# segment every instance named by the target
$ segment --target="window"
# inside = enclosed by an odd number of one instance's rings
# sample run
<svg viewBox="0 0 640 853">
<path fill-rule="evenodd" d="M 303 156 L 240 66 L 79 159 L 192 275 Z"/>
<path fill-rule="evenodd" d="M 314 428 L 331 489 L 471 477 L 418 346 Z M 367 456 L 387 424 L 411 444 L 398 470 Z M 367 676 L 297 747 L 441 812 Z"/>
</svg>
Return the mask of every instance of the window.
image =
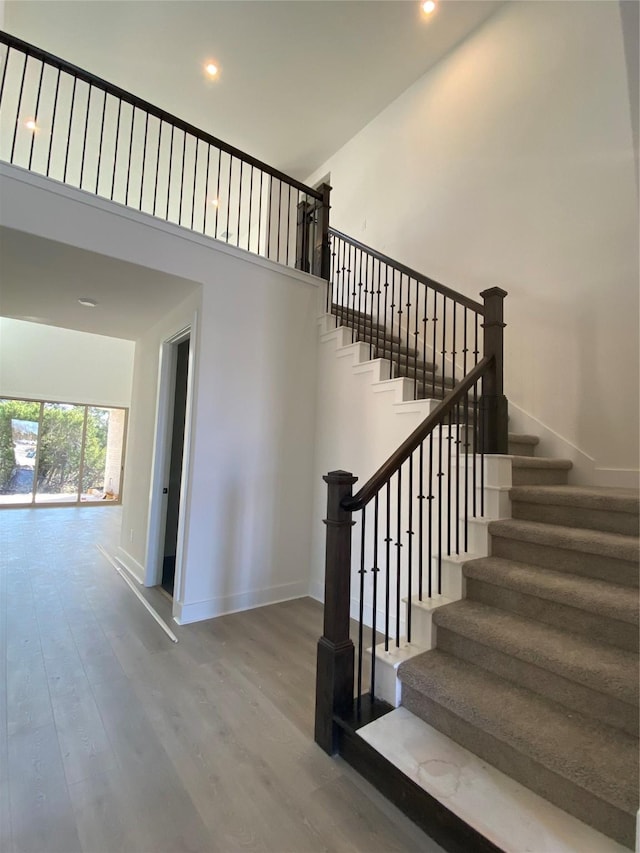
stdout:
<svg viewBox="0 0 640 853">
<path fill-rule="evenodd" d="M 41 504 L 120 503 L 127 413 L 126 409 L 52 402 L 0 398 L 0 506 Z"/>
</svg>

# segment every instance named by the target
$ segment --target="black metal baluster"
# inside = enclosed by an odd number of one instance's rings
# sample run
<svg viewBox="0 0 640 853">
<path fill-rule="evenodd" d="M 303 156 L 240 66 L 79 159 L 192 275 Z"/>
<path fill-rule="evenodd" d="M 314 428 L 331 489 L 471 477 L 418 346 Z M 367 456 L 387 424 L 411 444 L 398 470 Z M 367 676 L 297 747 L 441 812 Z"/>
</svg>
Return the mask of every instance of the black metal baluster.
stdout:
<svg viewBox="0 0 640 853">
<path fill-rule="evenodd" d="M 415 319 L 413 336 L 414 338 L 414 348 L 415 352 L 414 357 L 414 398 L 418 399 L 418 347 L 419 336 L 418 325 L 419 303 L 419 284 L 416 278 L 415 285 Z M 424 365 L 422 371 L 422 393 L 424 396 Z"/>
<path fill-rule="evenodd" d="M 375 696 L 375 680 L 376 658 L 375 650 L 377 643 L 377 588 L 379 568 L 378 563 L 379 498 L 379 496 L 377 492 L 374 499 L 374 531 L 373 562 L 372 573 L 373 577 L 372 596 L 372 646 L 373 652 L 371 662 L 371 678 L 370 695 L 372 704 Z"/>
<path fill-rule="evenodd" d="M 129 141 L 129 149 L 127 163 L 127 174 L 125 192 L 125 204 L 128 205 L 129 191 L 131 164 L 133 148 L 133 140 L 135 124 L 135 117 L 136 111 L 135 106 L 132 108 L 131 121 L 131 129 Z"/>
<path fill-rule="evenodd" d="M 388 357 L 391 364 L 391 377 L 395 379 L 396 374 L 393 362 L 393 344 L 394 332 L 395 310 L 395 271 L 392 267 L 391 278 L 391 302 L 390 306 L 391 310 L 390 325 L 389 353 Z"/>
<path fill-rule="evenodd" d="M 414 534 L 413 529 L 413 452 L 408 459 L 409 472 L 408 491 L 408 528 L 407 533 L 408 537 L 407 546 L 407 630 L 407 642 L 411 643 L 411 610 L 412 588 L 412 576 L 413 538 Z"/>
<path fill-rule="evenodd" d="M 238 204 L 237 227 L 237 233 L 236 246 L 239 247 L 240 243 L 240 235 L 241 213 L 242 191 L 242 183 L 244 162 L 241 160 L 239 160 L 240 167 L 240 171 L 238 183 Z"/>
<path fill-rule="evenodd" d="M 170 190 L 173 155 L 174 131 L 173 125 L 171 125 L 171 133 L 169 145 L 168 176 L 167 174 L 167 198 L 165 219 L 168 219 L 169 210 Z"/>
<path fill-rule="evenodd" d="M 163 124 L 162 120 L 159 120 L 158 142 L 155 175 L 155 180 L 153 202 L 153 215 L 156 216 L 156 207 L 158 186 L 160 158 L 162 141 L 162 136 Z"/>
<path fill-rule="evenodd" d="M 20 121 L 20 114 L 22 106 L 22 99 L 28 58 L 25 54 L 24 58 L 23 69 L 21 81 L 17 108 L 16 113 L 16 118 L 12 144 L 10 158 L 9 162 L 13 164 L 18 129 Z M 66 175 L 66 163 L 65 165 L 65 177 Z"/>
<path fill-rule="evenodd" d="M 217 238 L 218 228 L 218 219 L 220 203 L 220 190 L 221 168 L 221 159 L 222 151 L 223 150 L 219 149 L 219 153 L 217 175 L 216 197 L 215 202 L 215 211 L 214 234 L 214 238 L 218 239 Z"/>
<path fill-rule="evenodd" d="M 419 542 L 418 547 L 418 598 L 421 603 L 423 599 L 423 557 L 424 503 L 425 499 L 424 490 L 424 441 L 421 441 L 419 449 L 419 493 L 418 497 L 419 505 L 419 533 L 418 538 Z"/>
<path fill-rule="evenodd" d="M 4 65 L 2 75 L 0 82 L 0 112 L 2 107 L 2 102 L 4 91 L 5 80 L 8 67 L 11 50 L 11 46 L 7 46 L 7 52 L 6 52 Z M 58 69 L 58 80 L 60 73 L 60 69 Z"/>
<path fill-rule="evenodd" d="M 45 173 L 48 177 L 50 173 L 50 166 L 54 135 L 58 100 L 58 95 L 61 71 L 58 68 L 54 98 L 51 128 L 49 142 L 46 171 Z M 2 88 L 0 85 L 0 100 L 1 98 Z M 3 76 L 2 86 L 4 83 L 4 74 Z M 97 192 L 97 182 L 96 184 L 96 194 Z M 106 92 L 105 94 L 105 100 L 106 98 Z"/>
<path fill-rule="evenodd" d="M 446 371 L 446 355 L 447 351 L 446 346 L 447 309 L 447 297 L 443 297 L 442 329 L 442 348 L 441 352 L 442 362 L 442 400 L 446 395 L 445 387 Z"/>
<path fill-rule="evenodd" d="M 473 387 L 473 416 L 474 420 L 473 439 L 473 467 L 472 471 L 473 489 L 473 516 L 477 517 L 477 443 L 479 423 L 478 411 L 477 382 Z"/>
<path fill-rule="evenodd" d="M 229 172 L 228 176 L 227 197 L 226 230 L 225 240 L 228 244 L 229 240 L 230 216 L 231 193 L 232 181 L 232 174 L 233 156 L 229 155 Z"/>
<path fill-rule="evenodd" d="M 271 228 L 272 206 L 273 179 L 270 175 L 269 180 L 268 207 L 267 222 L 266 258 L 271 258 Z"/>
<path fill-rule="evenodd" d="M 464 334 L 463 343 L 463 375 L 466 376 L 467 372 L 467 364 L 468 342 L 467 344 L 468 336 L 468 310 L 466 306 L 464 306 L 463 321 L 464 329 L 463 336 Z"/>
<path fill-rule="evenodd" d="M 432 358 L 434 366 L 434 370 L 432 376 L 432 397 L 436 398 L 436 382 L 437 364 L 436 360 L 437 356 L 437 326 L 438 322 L 437 309 L 437 291 L 433 290 L 433 316 L 432 321 L 433 325 L 432 346 Z"/>
<path fill-rule="evenodd" d="M 484 419 L 478 411 L 478 418 L 480 421 L 480 515 L 483 517 L 485 513 L 484 508 L 484 490 L 485 476 L 484 455 L 486 443 L 486 437 L 484 433 L 485 424 L 484 423 Z"/>
<path fill-rule="evenodd" d="M 405 339 L 407 374 L 410 362 L 410 349 L 409 344 L 410 338 L 411 316 L 411 309 L 412 305 L 411 300 L 411 280 L 409 276 L 407 276 L 407 302 L 405 303 L 406 313 L 405 324 L 406 322 L 406 337 Z"/>
<path fill-rule="evenodd" d="M 98 144 L 98 164 L 96 167 L 96 187 L 95 192 L 98 196 L 98 187 L 100 183 L 100 164 L 102 161 L 102 142 L 104 138 L 104 121 L 107 110 L 107 94 L 105 91 L 102 103 L 102 118 L 100 122 L 100 141 Z M 46 173 L 49 174 L 48 168 Z"/>
<path fill-rule="evenodd" d="M 387 344 L 387 328 L 389 313 L 389 290 L 388 273 L 389 271 L 388 264 L 385 264 L 385 271 L 384 278 L 385 276 L 384 291 L 384 315 L 383 338 L 383 345 L 382 350 L 384 358 L 387 358 L 386 346 Z"/>
<path fill-rule="evenodd" d="M 90 103 L 92 90 L 93 86 L 89 84 L 85 117 L 85 126 L 83 143 L 79 183 L 79 187 L 82 188 L 82 182 L 84 170 L 86 147 L 88 132 L 89 121 Z"/>
<path fill-rule="evenodd" d="M 440 596 L 441 592 L 441 575 L 443 542 L 442 523 L 442 479 L 444 475 L 442 464 L 442 446 L 443 442 L 442 435 L 442 420 L 439 425 L 438 470 L 438 544 L 437 571 L 437 581 L 438 579 L 437 591 Z"/>
<path fill-rule="evenodd" d="M 359 336 L 356 330 L 359 325 L 363 322 L 362 313 L 362 289 L 363 285 L 362 276 L 363 252 L 360 248 L 359 253 L 359 268 L 354 277 L 354 282 L 356 277 L 358 278 L 357 290 L 358 308 L 358 317 L 355 316 L 355 303 L 354 306 L 354 313 L 353 322 L 354 334 L 357 340 Z M 362 328 L 363 332 L 362 337 L 366 332 L 366 327 L 363 323 Z M 354 299 L 355 301 L 356 291 L 354 286 Z"/>
<path fill-rule="evenodd" d="M 428 315 L 428 290 L 424 287 L 424 315 L 422 319 L 422 325 L 423 345 L 422 350 L 423 370 L 422 368 L 423 376 L 423 386 L 425 397 L 427 396 L 426 385 L 427 387 L 427 362 L 426 358 L 427 350 Z"/>
<path fill-rule="evenodd" d="M 118 108 L 115 137 L 114 156 L 112 179 L 111 195 L 109 196 L 113 201 L 116 175 L 119 134 L 121 110 L 122 101 L 118 99 Z M 66 173 L 66 165 L 65 167 L 65 175 Z M 68 148 L 67 153 L 68 155 Z"/>
<path fill-rule="evenodd" d="M 362 678 L 364 619 L 364 608 L 365 576 L 366 572 L 365 565 L 365 543 L 366 521 L 366 506 L 362 509 L 361 532 L 361 544 L 360 567 L 359 573 L 360 577 L 360 591 L 359 612 L 358 635 L 358 659 L 357 682 L 357 705 L 359 713 L 362 693 Z M 371 651 L 372 657 L 375 656 L 375 642 Z"/>
<path fill-rule="evenodd" d="M 194 174 L 192 194 L 192 203 L 191 224 L 190 226 L 192 231 L 194 228 L 195 201 L 196 195 L 197 173 L 198 164 L 199 144 L 199 139 L 195 137 L 195 149 L 194 170 Z"/>
<path fill-rule="evenodd" d="M 401 487 L 402 481 L 402 466 L 397 470 L 397 536 L 396 547 L 397 551 L 396 570 L 396 647 L 399 648 L 400 644 L 400 621 L 401 599 L 401 550 L 402 544 L 401 540 L 402 532 L 401 533 L 402 499 Z"/>
<path fill-rule="evenodd" d="M 280 260 L 280 247 L 281 225 L 281 215 L 282 193 L 282 183 L 281 179 L 278 183 L 278 187 L 279 191 L 278 196 L 278 214 L 277 237 L 277 247 L 276 260 L 279 264 Z"/>
<path fill-rule="evenodd" d="M 429 436 L 429 467 L 428 482 L 429 486 L 428 505 L 428 597 L 432 598 L 432 580 L 433 558 L 433 502 L 434 498 L 433 487 L 433 430 Z"/>
<path fill-rule="evenodd" d="M 376 342 L 375 346 L 376 352 L 376 357 L 380 359 L 380 315 L 381 281 L 381 270 L 382 264 L 378 259 L 377 264 L 377 278 L 376 299 Z"/>
<path fill-rule="evenodd" d="M 206 224 L 208 211 L 208 207 L 212 200 L 209 197 L 209 185 L 210 161 L 211 145 L 207 143 L 207 155 L 205 175 L 204 209 L 203 210 L 203 234 L 206 234 Z"/>
<path fill-rule="evenodd" d="M 258 223 L 258 253 L 260 248 L 260 237 L 262 220 L 261 216 L 262 206 L 263 184 L 263 177 L 264 173 L 260 170 L 260 179 L 259 200 Z"/>
<path fill-rule="evenodd" d="M 455 420 L 456 438 L 455 442 L 456 460 L 456 477 L 455 500 L 455 528 L 456 534 L 455 538 L 456 546 L 456 554 L 460 555 L 460 463 L 460 413 L 459 402 L 455 407 Z"/>
<path fill-rule="evenodd" d="M 464 526 L 464 551 L 468 553 L 468 529 L 469 507 L 468 482 L 469 478 L 469 435 L 471 426 L 469 416 L 469 391 L 464 395 L 464 417 L 465 433 L 464 454 L 465 476 L 465 482 L 464 486 L 465 492 L 464 507 L 465 505 Z"/>
<path fill-rule="evenodd" d="M 289 255 L 290 233 L 290 225 L 291 203 L 291 185 L 288 185 L 287 215 L 287 229 L 286 250 L 285 263 L 288 267 L 289 263 Z"/>
<path fill-rule="evenodd" d="M 385 597 L 385 652 L 389 652 L 390 620 L 390 561 L 391 533 L 391 518 L 390 514 L 391 504 L 391 482 L 389 478 L 386 485 L 386 536 L 384 540 L 386 547 Z"/>
<path fill-rule="evenodd" d="M 251 164 L 250 179 L 249 204 L 248 219 L 248 226 L 247 247 L 250 252 L 251 250 L 251 229 L 252 207 L 253 183 L 254 166 Z"/>
<path fill-rule="evenodd" d="M 480 351 L 479 348 L 479 336 L 478 323 L 479 319 L 476 311 L 475 318 L 475 335 L 474 362 L 474 366 L 478 363 Z"/>
<path fill-rule="evenodd" d="M 37 124 L 41 91 L 44 69 L 44 62 L 42 62 L 37 93 L 36 104 L 35 108 L 34 121 L 36 125 L 32 134 L 29 159 L 28 164 L 28 169 L 31 170 L 34 145 L 37 129 Z M 86 143 L 86 135 L 85 137 L 85 145 Z"/>
<path fill-rule="evenodd" d="M 180 225 L 182 224 L 183 202 L 184 176 L 185 172 L 186 152 L 186 143 L 187 133 L 183 131 L 183 144 L 181 162 L 180 193 L 179 191 L 178 223 Z"/>
<path fill-rule="evenodd" d="M 63 182 L 66 182 L 67 170 L 69 153 L 71 145 L 71 138 L 73 119 L 73 114 L 77 81 L 77 78 L 74 78 L 73 83 L 71 103 L 70 105 L 69 120 L 67 135 L 67 144 L 64 169 L 63 174 Z"/>
<path fill-rule="evenodd" d="M 452 486 L 452 478 L 451 474 L 452 464 L 452 442 L 453 434 L 452 415 L 450 410 L 446 417 L 447 429 L 447 442 L 446 446 L 447 450 L 447 556 L 451 556 L 452 548 L 451 541 L 452 503 L 451 496 Z"/>
<path fill-rule="evenodd" d="M 399 288 L 397 304 L 398 305 L 397 316 L 398 326 L 397 337 L 396 370 L 396 376 L 401 377 L 402 375 L 401 361 L 402 353 L 402 317 L 404 313 L 403 306 L 403 273 L 400 273 L 399 278 Z"/>
<path fill-rule="evenodd" d="M 143 148 L 141 170 L 141 178 L 140 193 L 139 208 L 141 212 L 143 209 L 143 193 L 145 172 L 146 158 L 147 146 L 148 132 L 149 114 L 148 111 L 145 115 L 145 127 L 143 143 Z"/>
</svg>

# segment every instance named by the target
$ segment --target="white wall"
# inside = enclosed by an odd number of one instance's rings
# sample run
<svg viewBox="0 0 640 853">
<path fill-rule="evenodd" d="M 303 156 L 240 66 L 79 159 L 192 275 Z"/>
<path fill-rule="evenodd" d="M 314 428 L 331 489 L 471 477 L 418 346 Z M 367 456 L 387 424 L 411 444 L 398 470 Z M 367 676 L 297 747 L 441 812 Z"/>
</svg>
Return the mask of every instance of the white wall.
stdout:
<svg viewBox="0 0 640 853">
<path fill-rule="evenodd" d="M 638 482 L 638 219 L 628 87 L 618 4 L 605 2 L 525 2 L 508 3 L 455 51 L 409 89 L 319 169 L 309 182 L 331 173 L 333 226 L 475 298 L 484 287 L 498 285 L 510 292 L 506 304 L 506 390 L 512 404 L 512 426 L 534 428 L 544 436 L 543 452 L 569 452 L 578 466 L 576 478 L 608 482 Z"/>
<path fill-rule="evenodd" d="M 348 470 L 359 478 L 352 491 L 357 492 L 404 440 L 427 416 L 429 409 L 427 401 L 401 402 L 399 383 L 379 382 L 373 363 L 359 365 L 353 347 L 341 348 L 335 333 L 322 335 L 318 356 L 317 431 L 315 450 L 315 475 L 313 481 L 314 507 L 312 522 L 311 594 L 318 599 L 324 598 L 324 569 L 326 527 L 323 522 L 327 508 L 327 485 L 321 478 L 332 470 Z M 352 600 L 357 607 L 357 564 L 352 561 Z M 356 529 L 353 539 L 354 554 L 359 546 L 359 535 Z"/>
<path fill-rule="evenodd" d="M 131 389 L 135 342 L 7 318 L 0 318 L 0 396 L 122 407 L 130 407 Z"/>
<path fill-rule="evenodd" d="M 196 296 L 179 306 L 137 344 L 124 491 L 122 546 L 136 564 L 144 560 L 160 340 L 179 330 L 198 311 L 194 377 L 195 395 L 188 491 L 184 586 L 174 612 L 183 622 L 307 593 L 309 580 L 310 528 L 315 427 L 317 280 L 100 199 L 10 167 L 0 169 L 0 224 L 203 283 L 200 303 Z"/>
</svg>

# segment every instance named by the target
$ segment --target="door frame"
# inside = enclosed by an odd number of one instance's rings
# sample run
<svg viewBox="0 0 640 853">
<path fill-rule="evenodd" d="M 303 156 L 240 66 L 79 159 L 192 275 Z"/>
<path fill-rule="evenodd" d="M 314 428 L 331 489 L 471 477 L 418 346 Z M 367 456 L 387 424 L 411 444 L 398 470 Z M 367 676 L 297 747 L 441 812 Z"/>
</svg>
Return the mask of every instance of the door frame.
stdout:
<svg viewBox="0 0 640 853">
<path fill-rule="evenodd" d="M 166 518 L 167 495 L 162 492 L 168 485 L 168 474 L 170 465 L 177 352 L 177 346 L 186 339 L 190 340 L 189 353 L 182 471 L 181 476 L 175 577 L 173 599 L 175 616 L 176 604 L 183 601 L 185 577 L 183 562 L 185 551 L 186 519 L 188 510 L 190 461 L 195 385 L 196 313 L 192 321 L 164 340 L 160 346 L 155 428 L 149 502 L 149 509 L 144 586 L 155 586 L 161 584 Z"/>
</svg>

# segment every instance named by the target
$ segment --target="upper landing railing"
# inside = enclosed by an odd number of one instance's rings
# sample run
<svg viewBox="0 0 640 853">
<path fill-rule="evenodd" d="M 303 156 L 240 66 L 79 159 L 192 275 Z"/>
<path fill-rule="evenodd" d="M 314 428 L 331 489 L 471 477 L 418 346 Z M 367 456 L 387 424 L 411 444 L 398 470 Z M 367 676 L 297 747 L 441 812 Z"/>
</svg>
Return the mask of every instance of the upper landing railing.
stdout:
<svg viewBox="0 0 640 853">
<path fill-rule="evenodd" d="M 46 176 L 284 264 L 328 278 L 328 234 L 329 186 L 312 188 L 132 94 L 26 42 L 0 31 L 0 160 Z"/>
</svg>

